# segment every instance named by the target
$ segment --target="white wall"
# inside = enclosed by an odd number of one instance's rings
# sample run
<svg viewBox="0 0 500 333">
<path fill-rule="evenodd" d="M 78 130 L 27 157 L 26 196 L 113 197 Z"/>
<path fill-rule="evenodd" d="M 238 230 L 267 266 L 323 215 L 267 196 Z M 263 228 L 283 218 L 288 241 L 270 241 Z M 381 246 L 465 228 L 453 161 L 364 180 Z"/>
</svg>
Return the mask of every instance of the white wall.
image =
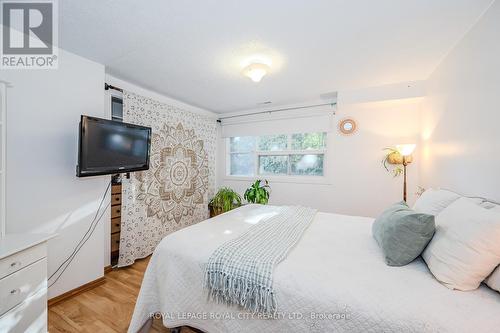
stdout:
<svg viewBox="0 0 500 333">
<path fill-rule="evenodd" d="M 340 104 L 335 119 L 335 123 L 346 116 L 353 117 L 358 123 L 358 132 L 352 136 L 341 136 L 335 128 L 328 136 L 328 157 L 331 162 L 328 170 L 331 174 L 330 184 L 318 184 L 271 182 L 272 192 L 269 204 L 301 204 L 317 208 L 322 211 L 367 216 L 375 216 L 390 204 L 402 199 L 402 178 L 394 178 L 384 170 L 381 164 L 383 153 L 382 149 L 400 143 L 416 143 L 419 139 L 421 98 L 404 99 L 352 104 Z M 235 181 L 226 177 L 224 158 L 224 139 L 219 139 L 218 186 L 228 186 L 243 194 L 245 189 L 249 186 L 252 179 Z M 411 202 L 418 183 L 418 158 L 409 168 L 409 194 Z M 312 110 L 304 109 L 304 114 Z M 275 130 L 279 134 L 279 128 Z"/>
<path fill-rule="evenodd" d="M 71 252 L 85 232 L 91 221 L 103 194 L 109 177 L 76 178 L 75 173 L 77 158 L 78 125 L 81 113 L 106 118 L 104 107 L 104 66 L 64 51 L 59 50 L 59 68 L 55 70 L 5 70 L 0 72 L 0 79 L 10 82 L 12 86 L 8 89 L 7 112 L 8 121 L 7 136 L 7 214 L 6 233 L 26 233 L 54 232 L 59 235 L 48 243 L 48 270 L 49 276 Z M 49 291 L 50 298 L 66 291 L 103 276 L 103 222 L 110 219 L 108 209 L 94 233 L 61 278 Z"/>
<path fill-rule="evenodd" d="M 500 201 L 500 128 L 500 2 L 496 1 L 477 23 L 441 63 L 427 82 L 427 97 L 423 106 L 423 144 L 421 169 L 423 186 L 445 187 L 470 195 L 479 195 Z"/>
</svg>

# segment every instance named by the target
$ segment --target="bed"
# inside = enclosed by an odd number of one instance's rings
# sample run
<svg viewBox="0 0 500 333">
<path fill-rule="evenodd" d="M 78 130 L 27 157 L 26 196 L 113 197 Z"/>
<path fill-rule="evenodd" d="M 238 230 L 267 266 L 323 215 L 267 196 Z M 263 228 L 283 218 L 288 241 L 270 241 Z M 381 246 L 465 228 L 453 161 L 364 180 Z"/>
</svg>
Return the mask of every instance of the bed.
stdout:
<svg viewBox="0 0 500 333">
<path fill-rule="evenodd" d="M 456 332 L 495 332 L 500 328 L 500 294 L 483 285 L 476 290 L 468 292 L 453 291 L 441 285 L 431 274 L 422 260 L 418 259 L 405 267 L 390 267 L 385 264 L 381 252 L 371 234 L 372 218 L 349 216 L 319 212 L 296 246 L 274 270 L 274 289 L 276 293 L 278 312 L 274 318 L 267 318 L 232 307 L 208 301 L 203 285 L 203 265 L 218 246 L 237 236 L 262 219 L 277 213 L 277 206 L 248 205 L 181 230 L 166 237 L 157 247 L 146 271 L 129 330 L 134 333 L 148 327 L 152 313 L 158 313 L 166 327 L 190 326 L 208 332 Z"/>
</svg>

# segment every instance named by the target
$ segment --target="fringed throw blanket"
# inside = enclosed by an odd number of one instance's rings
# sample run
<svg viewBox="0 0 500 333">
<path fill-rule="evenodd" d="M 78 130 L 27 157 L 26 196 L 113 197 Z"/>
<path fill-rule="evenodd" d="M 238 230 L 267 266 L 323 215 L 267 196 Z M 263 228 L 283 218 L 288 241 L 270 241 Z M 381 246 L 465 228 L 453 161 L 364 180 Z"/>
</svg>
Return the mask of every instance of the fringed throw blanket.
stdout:
<svg viewBox="0 0 500 333">
<path fill-rule="evenodd" d="M 237 304 L 250 311 L 268 314 L 275 314 L 277 307 L 273 287 L 273 271 L 275 266 L 285 258 L 287 254 L 298 241 L 315 216 L 316 209 L 298 207 L 282 207 L 280 213 L 256 224 L 240 236 L 220 246 L 210 257 L 205 269 L 204 283 L 209 292 L 209 298 L 219 303 L 232 304 Z"/>
</svg>

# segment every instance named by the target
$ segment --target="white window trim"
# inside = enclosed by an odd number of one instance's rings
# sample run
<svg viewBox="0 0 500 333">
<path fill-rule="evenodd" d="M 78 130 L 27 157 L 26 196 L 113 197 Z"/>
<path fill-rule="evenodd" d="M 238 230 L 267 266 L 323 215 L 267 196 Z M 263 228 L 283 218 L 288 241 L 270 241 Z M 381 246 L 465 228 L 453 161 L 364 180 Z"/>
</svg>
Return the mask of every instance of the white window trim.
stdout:
<svg viewBox="0 0 500 333">
<path fill-rule="evenodd" d="M 271 182 L 280 183 L 312 184 L 325 185 L 332 185 L 329 165 L 328 142 L 329 133 L 326 133 L 325 141 L 327 145 L 326 149 L 292 150 L 266 151 L 256 150 L 232 152 L 230 150 L 230 138 L 225 138 L 225 162 L 224 180 L 229 181 L 242 181 L 247 182 L 256 179 L 266 179 Z M 321 154 L 324 156 L 323 165 L 323 176 L 295 175 L 263 175 L 259 174 L 259 156 L 268 155 L 300 155 L 303 154 Z M 254 154 L 254 175 L 249 176 L 241 175 L 230 175 L 230 155 L 233 154 L 246 154 L 245 153 Z M 291 135 L 288 135 L 288 147 L 291 147 Z M 259 136 L 256 136 L 257 140 L 256 147 L 258 147 Z M 290 163 L 288 163 L 288 167 L 290 168 Z"/>
</svg>

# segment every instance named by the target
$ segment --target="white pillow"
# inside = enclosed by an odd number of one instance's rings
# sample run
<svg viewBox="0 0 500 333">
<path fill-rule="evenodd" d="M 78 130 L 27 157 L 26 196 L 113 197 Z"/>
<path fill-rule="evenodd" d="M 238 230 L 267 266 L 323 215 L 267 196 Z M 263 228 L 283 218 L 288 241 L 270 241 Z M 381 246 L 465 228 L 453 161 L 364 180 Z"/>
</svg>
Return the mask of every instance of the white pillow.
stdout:
<svg viewBox="0 0 500 333">
<path fill-rule="evenodd" d="M 447 207 L 453 202 L 461 197 L 460 195 L 450 191 L 439 189 L 441 190 L 437 190 L 430 188 L 425 191 L 417 200 L 414 205 L 413 208 L 416 212 L 421 213 L 437 216 L 441 211 Z"/>
<path fill-rule="evenodd" d="M 434 276 L 450 289 L 467 290 L 476 289 L 479 285 L 495 268 L 500 262 L 500 219 L 498 214 L 483 208 L 466 198 L 460 198 L 451 204 L 436 217 L 436 230 L 433 238 L 423 252 L 422 256 Z"/>
<path fill-rule="evenodd" d="M 498 266 L 493 272 L 485 281 L 486 284 L 491 288 L 500 292 L 500 266 Z"/>
<path fill-rule="evenodd" d="M 498 266 L 493 272 L 485 281 L 486 284 L 491 288 L 500 292 L 500 266 Z M 481 206 L 487 209 L 491 209 L 491 210 L 500 214 L 500 205 L 486 201 L 486 202 L 482 203 Z"/>
</svg>

